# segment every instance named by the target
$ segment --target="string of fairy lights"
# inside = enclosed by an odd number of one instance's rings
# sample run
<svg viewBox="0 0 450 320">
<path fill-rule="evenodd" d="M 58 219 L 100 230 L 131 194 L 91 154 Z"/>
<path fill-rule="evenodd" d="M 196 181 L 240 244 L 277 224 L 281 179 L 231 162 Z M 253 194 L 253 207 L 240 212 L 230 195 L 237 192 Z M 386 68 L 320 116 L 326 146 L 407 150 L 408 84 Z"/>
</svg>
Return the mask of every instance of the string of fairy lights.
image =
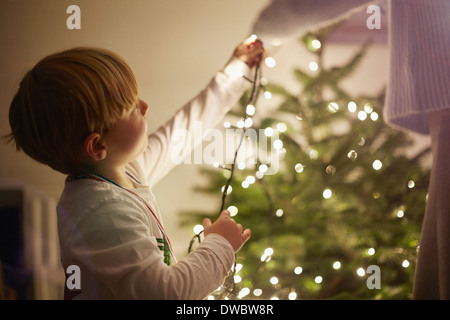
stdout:
<svg viewBox="0 0 450 320">
<path fill-rule="evenodd" d="M 244 170 L 246 166 L 245 162 L 238 162 L 237 157 L 246 132 L 253 124 L 252 117 L 256 112 L 256 104 L 261 91 L 267 100 L 272 99 L 272 93 L 264 89 L 268 81 L 262 77 L 261 66 L 258 62 L 253 79 L 245 79 L 253 84 L 245 110 L 245 115 L 238 120 L 235 127 L 243 130 L 239 143 L 234 153 L 234 157 L 230 167 L 214 163 L 214 167 L 226 170 L 228 179 L 222 189 L 222 200 L 219 215 L 225 208 L 226 198 L 232 191 L 231 184 L 235 169 Z M 256 299 L 263 294 L 263 289 L 243 287 L 237 292 L 237 284 L 243 282 L 239 272 L 244 266 L 235 259 L 235 263 L 223 285 L 208 297 L 209 301 L 215 299 L 214 295 L 218 293 L 218 299 L 242 299 L 251 295 Z M 361 121 L 379 121 L 379 115 L 374 110 L 370 103 L 364 104 L 360 109 L 355 101 L 349 101 L 346 108 L 349 113 L 354 115 Z M 254 175 L 247 176 L 241 183 L 243 189 L 249 188 L 252 184 L 262 181 L 264 175 L 269 169 L 266 163 L 260 163 Z M 270 127 L 265 128 L 263 132 L 268 137 L 272 137 L 276 133 L 284 133 L 287 129 L 287 124 L 279 121 L 274 128 Z M 190 242 L 188 252 L 192 251 L 193 246 L 196 241 L 201 242 L 201 235 L 203 231 L 203 226 L 198 224 L 193 227 L 194 235 Z M 271 260 L 276 251 L 271 247 L 266 247 L 261 255 L 260 264 L 265 264 Z M 272 141 L 272 146 L 281 157 L 286 151 L 281 139 L 277 138 Z M 322 45 L 318 39 L 311 39 L 307 45 L 308 49 L 313 52 L 321 49 Z M 270 207 L 268 212 L 279 219 L 284 215 L 283 209 Z M 311 72 L 319 72 L 321 67 L 317 61 L 310 61 L 307 65 Z M 337 102 L 331 101 L 327 107 L 329 112 L 335 113 L 342 107 Z M 402 219 L 405 215 L 405 208 L 402 206 L 395 209 L 393 214 L 395 218 Z M 276 65 L 276 60 L 272 57 L 267 57 L 264 61 L 265 66 L 273 69 Z M 330 268 L 337 271 L 343 267 L 341 260 L 336 260 L 331 263 Z M 372 164 L 373 170 L 378 171 L 384 166 L 381 160 L 375 159 Z M 362 277 L 366 276 L 366 269 L 361 265 L 355 271 L 355 275 Z M 238 215 L 238 208 L 234 205 L 230 205 L 227 209 L 232 217 Z M 357 150 L 348 150 L 347 157 L 351 160 L 356 160 L 358 156 Z M 322 196 L 326 200 L 333 196 L 333 191 L 328 188 L 323 190 Z M 301 275 L 304 271 L 302 265 L 296 265 L 292 271 L 295 275 Z M 295 289 L 289 289 L 288 300 L 294 300 L 298 298 Z M 280 283 L 278 277 L 274 275 L 267 280 L 275 287 Z M 375 255 L 376 249 L 372 247 L 365 250 L 364 255 L 369 257 Z M 304 164 L 298 163 L 294 167 L 295 172 L 302 173 L 305 169 Z M 324 277 L 318 273 L 314 278 L 314 282 L 319 285 L 324 281 Z M 319 156 L 317 150 L 311 149 L 308 156 L 313 160 Z M 404 259 L 401 263 L 402 268 L 409 268 L 410 260 Z M 407 188 L 414 188 L 415 183 L 412 179 L 407 182 Z M 233 127 L 229 121 L 224 121 L 223 127 L 228 128 Z M 331 165 L 326 168 L 327 173 L 333 172 L 335 168 Z M 265 193 L 269 204 L 273 203 L 270 194 Z M 366 142 L 362 136 L 358 146 L 363 146 Z M 301 113 L 294 116 L 299 121 L 303 121 Z M 270 298 L 277 301 L 279 296 L 275 295 Z M 372 197 L 377 198 L 378 194 L 374 193 Z"/>
<path fill-rule="evenodd" d="M 246 80 L 252 83 L 252 89 L 246 105 L 246 113 L 240 120 L 237 125 L 242 131 L 239 143 L 234 153 L 234 157 L 230 167 L 225 166 L 223 165 L 215 164 L 215 166 L 229 171 L 229 176 L 224 187 L 222 189 L 222 197 L 221 206 L 218 214 L 219 216 L 224 209 L 227 196 L 232 190 L 231 185 L 237 162 L 237 156 L 244 140 L 246 131 L 253 123 L 251 116 L 256 112 L 256 105 L 258 98 L 260 89 L 263 88 L 261 81 L 262 76 L 261 67 L 262 53 L 256 66 L 253 79 L 250 79 L 242 75 Z M 234 274 L 238 268 L 235 260 L 235 262 L 230 273 L 222 287 L 224 289 L 221 297 L 225 299 L 229 299 L 229 297 L 236 297 L 236 283 Z M 195 241 L 201 242 L 201 235 L 203 232 L 203 225 L 196 225 L 194 228 L 195 235 L 191 240 L 189 245 L 188 252 L 191 252 Z M 233 217 L 238 211 L 232 210 L 237 207 L 230 208 L 229 207 L 230 213 Z M 255 41 L 258 36 L 252 35 L 249 41 Z"/>
</svg>

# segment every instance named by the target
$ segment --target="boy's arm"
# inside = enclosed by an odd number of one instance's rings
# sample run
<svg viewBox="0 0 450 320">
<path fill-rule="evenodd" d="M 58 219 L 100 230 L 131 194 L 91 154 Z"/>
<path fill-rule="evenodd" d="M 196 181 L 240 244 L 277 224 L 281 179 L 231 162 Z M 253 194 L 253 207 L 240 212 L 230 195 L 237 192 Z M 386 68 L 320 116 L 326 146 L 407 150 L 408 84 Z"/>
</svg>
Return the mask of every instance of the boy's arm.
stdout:
<svg viewBox="0 0 450 320">
<path fill-rule="evenodd" d="M 226 238 L 227 234 L 222 237 L 217 233 L 210 233 L 215 231 L 219 232 L 226 225 L 232 222 L 226 214 L 213 225 L 206 224 L 205 228 L 208 232 L 201 244 L 185 258 L 179 260 L 175 265 L 167 266 L 163 261 L 163 257 L 154 237 L 155 230 L 151 230 L 142 211 L 131 202 L 109 200 L 92 209 L 91 213 L 78 223 L 82 236 L 73 237 L 70 246 L 70 261 L 75 261 L 81 268 L 81 293 L 77 298 L 87 298 L 98 292 L 98 298 L 113 298 L 109 296 L 103 296 L 104 292 L 110 292 L 116 299 L 202 299 L 219 287 L 223 282 L 234 261 L 234 247 Z M 227 233 L 234 233 L 233 238 L 241 231 L 241 226 L 233 224 L 231 228 L 226 226 Z M 249 233 L 245 232 L 241 237 L 244 242 L 248 239 Z M 238 241 L 236 248 L 243 244 Z M 95 279 L 89 276 L 94 275 Z"/>
<path fill-rule="evenodd" d="M 193 149 L 202 142 L 204 134 L 207 130 L 215 127 L 223 118 L 233 105 L 235 105 L 245 90 L 249 87 L 249 82 L 242 76 L 251 77 L 250 67 L 253 67 L 254 56 L 247 53 L 262 52 L 262 44 L 254 45 L 254 40 L 245 40 L 237 49 L 229 62 L 210 82 L 208 86 L 182 108 L 164 125 L 149 136 L 147 151 L 131 165 L 137 175 L 145 177 L 150 186 L 154 185 L 176 165 L 182 163 L 183 156 L 188 156 Z M 253 57 L 252 61 L 245 61 L 247 56 Z M 245 46 L 244 51 L 237 51 L 241 46 Z"/>
</svg>

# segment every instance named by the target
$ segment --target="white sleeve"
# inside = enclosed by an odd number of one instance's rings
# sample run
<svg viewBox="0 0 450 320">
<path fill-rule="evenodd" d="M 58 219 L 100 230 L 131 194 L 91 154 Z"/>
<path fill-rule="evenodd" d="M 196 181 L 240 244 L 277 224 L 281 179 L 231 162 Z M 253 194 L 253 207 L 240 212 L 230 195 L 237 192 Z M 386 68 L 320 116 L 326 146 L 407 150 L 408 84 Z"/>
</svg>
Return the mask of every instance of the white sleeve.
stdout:
<svg viewBox="0 0 450 320">
<path fill-rule="evenodd" d="M 265 42 L 270 43 L 273 39 L 281 40 L 288 38 L 301 36 L 307 32 L 315 30 L 330 23 L 341 19 L 353 13 L 361 10 L 370 4 L 380 2 L 376 0 L 274 0 L 261 12 L 254 25 L 253 32 Z"/>
<path fill-rule="evenodd" d="M 185 258 L 170 266 L 166 265 L 163 260 L 163 255 L 149 229 L 146 216 L 131 202 L 120 200 L 109 200 L 101 203 L 79 222 L 79 229 L 83 230 L 82 237 L 77 237 L 70 246 L 71 256 L 81 268 L 82 290 L 99 290 L 99 298 L 104 298 L 100 292 L 109 292 L 107 298 L 128 299 L 202 299 L 219 287 L 223 282 L 234 261 L 234 252 L 227 240 L 216 234 L 209 234 L 198 247 Z M 90 292 L 85 292 L 85 296 L 89 296 Z"/>
<path fill-rule="evenodd" d="M 223 70 L 222 70 L 210 81 L 209 85 L 194 98 L 179 110 L 175 114 L 169 121 L 149 136 L 147 149 L 142 156 L 130 164 L 137 175 L 145 178 L 148 185 L 152 187 L 176 165 L 181 163 L 180 152 L 181 146 L 183 155 L 190 154 L 194 147 L 202 142 L 203 135 L 207 130 L 216 126 L 225 115 L 237 102 L 245 90 L 249 87 L 249 83 L 243 76 L 250 77 L 250 68 L 242 61 L 233 57 Z M 201 126 L 202 131 L 199 135 L 198 131 Z"/>
</svg>

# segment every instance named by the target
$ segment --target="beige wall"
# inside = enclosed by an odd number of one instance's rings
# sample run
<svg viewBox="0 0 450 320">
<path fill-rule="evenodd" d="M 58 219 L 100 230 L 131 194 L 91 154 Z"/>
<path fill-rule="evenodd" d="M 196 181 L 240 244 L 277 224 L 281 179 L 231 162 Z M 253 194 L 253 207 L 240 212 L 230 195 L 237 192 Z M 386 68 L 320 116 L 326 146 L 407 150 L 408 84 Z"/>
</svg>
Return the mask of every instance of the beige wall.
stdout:
<svg viewBox="0 0 450 320">
<path fill-rule="evenodd" d="M 0 5 L 0 136 L 9 132 L 8 113 L 9 104 L 23 74 L 45 55 L 66 48 L 83 45 L 106 47 L 123 55 L 134 69 L 140 84 L 141 98 L 149 103 L 149 129 L 154 129 L 168 119 L 172 113 L 201 89 L 215 72 L 226 62 L 235 46 L 251 32 L 251 26 L 261 8 L 270 1 L 256 0 L 157 0 L 79 0 L 75 1 L 53 0 L 1 0 Z M 177 214 L 180 209 L 190 209 L 219 204 L 219 199 L 205 199 L 200 195 L 192 192 L 191 187 L 198 182 L 197 166 L 183 166 L 176 169 L 164 180 L 158 184 L 154 190 L 165 218 L 166 227 L 176 248 L 177 255 L 184 255 L 190 238 L 190 229 L 180 232 L 177 225 Z M 48 168 L 33 161 L 4 143 L 0 143 L 0 178 L 17 179 L 28 183 L 57 199 L 63 187 L 64 177 Z M 387 52 L 385 44 L 378 44 L 373 48 L 358 74 L 346 84 L 358 92 L 370 93 L 378 91 L 385 83 L 386 75 Z M 293 42 L 272 52 L 278 61 L 276 69 L 265 70 L 265 75 L 269 80 L 280 81 L 289 86 L 292 78 L 291 73 L 293 65 L 305 67 L 310 56 Z M 327 64 L 340 63 L 355 50 L 357 46 L 336 44 L 326 54 Z M 66 7 L 76 3 L 81 9 L 81 30 L 68 30 L 66 26 Z"/>
</svg>

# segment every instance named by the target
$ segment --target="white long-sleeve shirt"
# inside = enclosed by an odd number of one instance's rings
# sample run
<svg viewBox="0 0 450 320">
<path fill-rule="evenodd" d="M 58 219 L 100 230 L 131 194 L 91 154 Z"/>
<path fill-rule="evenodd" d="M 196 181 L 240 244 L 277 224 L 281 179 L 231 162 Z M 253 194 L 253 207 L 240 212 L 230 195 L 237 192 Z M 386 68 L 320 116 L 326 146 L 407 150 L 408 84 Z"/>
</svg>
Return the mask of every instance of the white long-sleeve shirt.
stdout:
<svg viewBox="0 0 450 320">
<path fill-rule="evenodd" d="M 390 65 L 385 108 L 385 118 L 389 124 L 424 134 L 429 134 L 427 119 L 428 112 L 450 108 L 450 0 L 389 0 L 389 36 L 390 58 L 386 63 Z M 261 13 L 254 26 L 254 33 L 264 40 L 296 37 L 318 28 L 355 11 L 366 9 L 372 3 L 376 4 L 380 2 L 375 0 L 274 0 Z"/>
<path fill-rule="evenodd" d="M 202 299 L 220 286 L 234 262 L 234 251 L 226 239 L 217 234 L 209 234 L 196 249 L 185 258 L 169 266 L 163 260 L 162 242 L 163 236 L 158 227 L 156 220 L 145 205 L 138 198 L 127 191 L 108 182 L 100 182 L 93 179 L 72 179 L 68 178 L 57 208 L 61 258 L 64 271 L 70 264 L 80 267 L 81 283 L 81 291 L 75 294 L 73 299 Z M 203 130 L 214 127 L 237 101 L 249 84 L 241 75 L 249 76 L 250 70 L 245 63 L 236 58 L 232 58 L 225 68 L 218 73 L 201 93 L 177 112 L 172 119 L 149 136 L 147 149 L 140 157 L 127 166 L 127 171 L 140 182 L 131 190 L 145 200 L 160 221 L 163 221 L 151 188 L 176 165 L 172 156 L 174 145 L 179 146 L 180 141 L 171 138 L 177 129 L 182 129 L 192 133 L 196 121 L 201 121 Z M 186 140 L 184 144 L 188 148 L 194 144 Z"/>
</svg>

